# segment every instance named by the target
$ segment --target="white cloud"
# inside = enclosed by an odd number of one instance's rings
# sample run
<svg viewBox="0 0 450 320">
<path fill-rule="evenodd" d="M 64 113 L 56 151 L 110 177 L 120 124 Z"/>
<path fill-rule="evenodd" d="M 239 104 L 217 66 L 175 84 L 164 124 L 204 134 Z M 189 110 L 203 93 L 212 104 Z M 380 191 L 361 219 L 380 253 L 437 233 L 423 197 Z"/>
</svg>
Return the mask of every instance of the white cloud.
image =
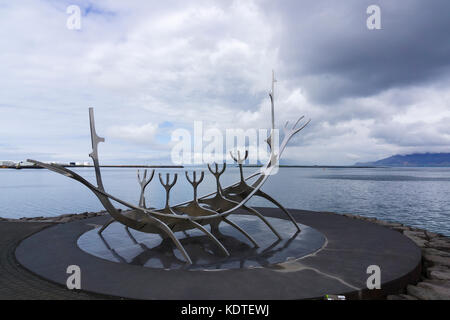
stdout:
<svg viewBox="0 0 450 320">
<path fill-rule="evenodd" d="M 108 135 L 114 138 L 122 139 L 128 141 L 140 143 L 147 143 L 145 144 L 153 143 L 155 136 L 157 132 L 158 126 L 157 124 L 148 123 L 140 126 L 136 125 L 114 126 L 107 129 Z"/>
<path fill-rule="evenodd" d="M 95 107 L 97 131 L 108 140 L 101 148 L 101 157 L 110 161 L 142 159 L 170 158 L 170 145 L 156 141 L 161 134 L 170 137 L 170 130 L 178 128 L 192 128 L 194 120 L 203 120 L 206 127 L 229 128 L 270 128 L 270 105 L 268 97 L 272 69 L 278 70 L 276 92 L 276 120 L 278 127 L 303 115 L 313 120 L 292 142 L 292 148 L 286 151 L 286 159 L 296 163 L 352 164 L 356 161 L 372 160 L 399 152 L 420 151 L 448 151 L 450 130 L 446 119 L 450 119 L 450 82 L 440 75 L 428 82 L 386 86 L 370 91 L 370 81 L 386 74 L 389 65 L 378 64 L 366 74 L 368 64 L 362 59 L 367 52 L 377 50 L 373 45 L 366 49 L 358 47 L 355 54 L 361 58 L 360 64 L 351 65 L 355 56 L 347 55 L 367 34 L 361 30 L 345 33 L 356 26 L 360 18 L 350 17 L 340 28 L 334 29 L 333 24 L 344 16 L 356 14 L 351 6 L 340 7 L 338 15 L 330 21 L 333 6 L 326 10 L 319 5 L 312 5 L 310 18 L 291 12 L 279 4 L 254 1 L 213 1 L 127 2 L 106 0 L 93 5 L 88 1 L 80 2 L 84 10 L 90 6 L 90 12 L 82 17 L 82 30 L 72 31 L 66 28 L 66 3 L 61 1 L 34 2 L 8 2 L 0 6 L 0 19 L 4 27 L 0 29 L 0 86 L 0 133 L 5 139 L 0 156 L 10 158 L 14 149 L 19 157 L 81 157 L 90 151 L 87 107 Z M 313 97 L 326 94 L 337 97 L 326 102 Z M 362 90 L 360 95 L 348 95 L 349 87 Z M 391 63 L 403 58 L 398 52 L 394 52 Z M 165 121 L 172 123 L 174 128 L 160 128 Z M 396 69 L 405 73 L 407 79 L 410 70 Z M 340 95 L 345 86 L 346 95 Z"/>
</svg>

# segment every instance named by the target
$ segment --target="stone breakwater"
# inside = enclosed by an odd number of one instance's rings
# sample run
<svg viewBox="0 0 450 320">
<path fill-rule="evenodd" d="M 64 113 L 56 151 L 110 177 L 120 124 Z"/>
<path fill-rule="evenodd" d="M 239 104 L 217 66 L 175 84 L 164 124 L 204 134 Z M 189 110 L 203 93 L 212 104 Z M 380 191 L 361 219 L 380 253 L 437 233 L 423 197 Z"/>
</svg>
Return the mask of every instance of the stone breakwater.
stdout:
<svg viewBox="0 0 450 320">
<path fill-rule="evenodd" d="M 58 216 L 50 217 L 25 217 L 17 219 L 8 218 L 4 218 L 0 217 L 0 221 L 15 222 L 32 222 L 55 223 L 67 223 L 73 221 L 90 218 L 98 216 L 106 215 L 108 213 L 105 211 L 98 212 L 87 212 L 76 214 L 63 214 Z"/>
<path fill-rule="evenodd" d="M 374 223 L 391 229 L 401 233 L 410 239 L 420 247 L 422 251 L 422 272 L 421 281 L 414 285 L 409 285 L 397 294 L 388 296 L 387 300 L 450 300 L 450 238 L 440 234 L 417 228 L 407 226 L 401 223 L 389 222 L 372 218 L 349 214 L 342 214 L 350 219 L 358 219 Z M 0 221 L 21 222 L 67 223 L 73 221 L 106 215 L 106 211 L 98 212 L 86 212 L 79 214 L 65 214 L 53 217 L 38 217 L 14 219 L 0 218 Z M 332 212 L 327 212 L 330 214 L 337 214 Z"/>
</svg>

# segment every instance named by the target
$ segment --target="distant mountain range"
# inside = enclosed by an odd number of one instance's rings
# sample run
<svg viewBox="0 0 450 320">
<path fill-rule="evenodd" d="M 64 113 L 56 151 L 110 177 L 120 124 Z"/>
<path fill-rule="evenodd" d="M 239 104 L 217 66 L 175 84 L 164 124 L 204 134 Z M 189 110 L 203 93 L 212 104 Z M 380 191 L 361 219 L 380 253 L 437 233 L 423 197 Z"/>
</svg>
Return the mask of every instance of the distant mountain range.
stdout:
<svg viewBox="0 0 450 320">
<path fill-rule="evenodd" d="M 355 163 L 355 166 L 378 166 L 401 167 L 450 167 L 450 153 L 415 153 L 417 154 L 401 155 L 395 155 L 387 158 L 372 162 L 359 163 Z"/>
</svg>

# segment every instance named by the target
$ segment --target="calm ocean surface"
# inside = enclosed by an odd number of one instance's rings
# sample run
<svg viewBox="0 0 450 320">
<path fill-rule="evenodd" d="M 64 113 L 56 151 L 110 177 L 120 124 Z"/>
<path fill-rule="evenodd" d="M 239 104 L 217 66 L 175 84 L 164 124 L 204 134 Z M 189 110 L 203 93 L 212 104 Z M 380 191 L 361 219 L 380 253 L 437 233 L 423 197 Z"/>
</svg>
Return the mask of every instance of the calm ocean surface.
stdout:
<svg viewBox="0 0 450 320">
<path fill-rule="evenodd" d="M 268 180 L 262 189 L 270 194 L 288 208 L 298 208 L 308 210 L 350 213 L 399 222 L 437 232 L 450 236 L 450 168 L 400 168 L 350 169 L 292 168 L 280 168 L 279 172 Z M 43 216 L 54 216 L 66 213 L 79 213 L 87 211 L 98 211 L 103 209 L 95 196 L 85 187 L 73 180 L 46 170 L 30 170 L 0 169 L 0 217 L 12 218 Z M 135 169 L 102 168 L 105 187 L 108 192 L 130 202 L 137 203 L 139 198 L 139 187 L 137 182 Z M 155 173 L 178 172 L 178 182 L 171 192 L 171 204 L 189 200 L 192 196 L 192 187 L 186 183 L 183 169 L 158 169 Z M 162 206 L 164 201 L 164 191 L 156 174 L 146 191 L 147 204 L 157 207 Z M 200 195 L 214 190 L 215 184 L 211 174 L 205 172 L 205 180 L 199 187 Z M 238 169 L 233 167 L 227 169 L 221 181 L 224 186 L 239 179 Z M 93 168 L 78 168 L 74 170 L 88 180 L 95 183 L 95 176 Z M 272 206 L 267 201 L 254 198 L 249 204 L 256 206 Z M 247 174 L 254 172 L 256 168 L 245 168 Z"/>
</svg>

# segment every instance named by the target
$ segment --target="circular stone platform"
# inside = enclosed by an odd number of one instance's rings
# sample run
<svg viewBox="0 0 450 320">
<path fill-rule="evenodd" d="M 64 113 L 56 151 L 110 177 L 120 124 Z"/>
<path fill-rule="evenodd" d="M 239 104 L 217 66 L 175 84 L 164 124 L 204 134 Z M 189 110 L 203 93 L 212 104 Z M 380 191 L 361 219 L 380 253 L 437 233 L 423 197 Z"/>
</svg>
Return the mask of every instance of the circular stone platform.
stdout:
<svg viewBox="0 0 450 320">
<path fill-rule="evenodd" d="M 337 214 L 290 210 L 302 229 L 301 233 L 295 235 L 295 229 L 278 208 L 257 208 L 260 212 L 277 225 L 284 239 L 278 242 L 270 230 L 259 224 L 258 219 L 244 214 L 231 216 L 239 223 L 260 243 L 261 248 L 255 250 L 246 239 L 235 234 L 225 226 L 221 225 L 224 243 L 232 255 L 227 259 L 213 254 L 215 245 L 196 232 L 190 232 L 193 237 L 183 239 L 187 251 L 193 258 L 197 257 L 195 264 L 190 267 L 182 264 L 182 258 L 172 246 L 157 241 L 154 236 L 133 231 L 130 237 L 119 224 L 115 223 L 104 234 L 105 242 L 96 235 L 95 229 L 108 220 L 108 215 L 52 226 L 22 241 L 16 251 L 16 258 L 25 268 L 46 279 L 65 285 L 68 277 L 66 270 L 69 265 L 78 265 L 81 269 L 81 290 L 127 298 L 148 299 L 304 299 L 319 298 L 327 294 L 343 294 L 350 298 L 374 298 L 390 294 L 419 279 L 421 255 L 420 249 L 410 240 L 400 233 L 362 220 L 352 219 Z M 381 290 L 367 290 L 366 283 L 368 276 L 366 268 L 372 264 L 381 268 Z M 184 237 L 180 231 L 177 236 Z"/>
</svg>

